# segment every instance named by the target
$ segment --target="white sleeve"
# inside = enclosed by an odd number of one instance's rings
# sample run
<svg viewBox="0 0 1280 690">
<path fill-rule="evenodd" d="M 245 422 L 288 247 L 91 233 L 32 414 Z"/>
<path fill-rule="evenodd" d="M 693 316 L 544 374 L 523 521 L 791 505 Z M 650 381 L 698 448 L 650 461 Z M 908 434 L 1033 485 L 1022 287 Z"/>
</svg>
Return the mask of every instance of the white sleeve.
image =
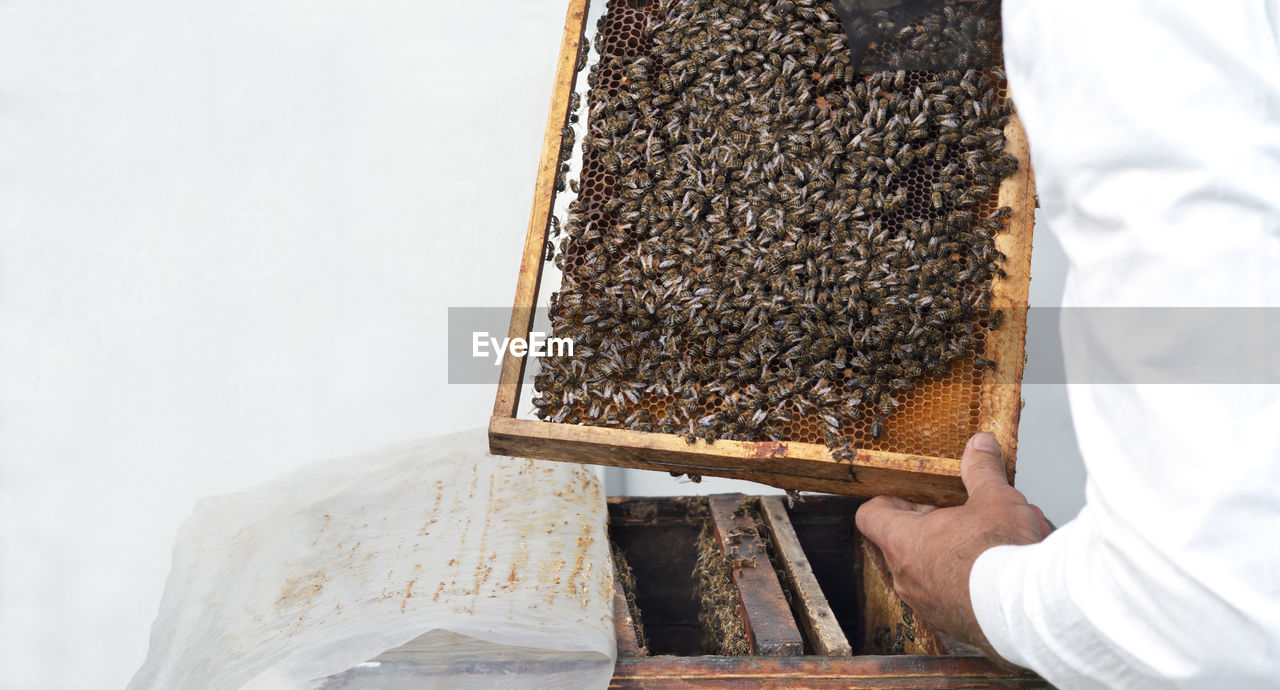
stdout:
<svg viewBox="0 0 1280 690">
<path fill-rule="evenodd" d="M 970 575 L 970 594 L 978 622 L 998 653 L 1064 687 L 1275 687 L 1280 680 L 1280 386 L 1195 382 L 1178 369 L 1184 351 L 1206 338 L 1193 321 L 1164 323 L 1157 334 L 1136 327 L 1120 333 L 1109 320 L 1084 317 L 1068 330 L 1068 312 L 1104 307 L 1280 307 L 1280 0 L 1211 3 L 1200 0 L 1004 0 L 1005 51 L 1011 89 L 1030 141 L 1044 225 L 1059 237 L 1070 261 L 1065 300 L 1063 342 L 1072 413 L 1089 476 L 1084 510 L 1040 545 L 993 548 L 980 556 Z M 1117 361 L 1115 343 L 1123 338 L 1139 344 L 1137 360 Z M 1112 382 L 1096 383 L 1100 371 Z"/>
</svg>

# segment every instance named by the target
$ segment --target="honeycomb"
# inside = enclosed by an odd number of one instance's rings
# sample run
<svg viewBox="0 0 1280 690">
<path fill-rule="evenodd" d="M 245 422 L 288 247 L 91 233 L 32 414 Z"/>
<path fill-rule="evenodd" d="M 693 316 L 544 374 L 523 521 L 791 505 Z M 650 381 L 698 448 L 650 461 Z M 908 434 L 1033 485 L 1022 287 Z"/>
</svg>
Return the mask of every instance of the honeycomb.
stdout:
<svg viewBox="0 0 1280 690">
<path fill-rule="evenodd" d="M 883 422 L 883 433 L 876 439 L 871 431 L 875 414 L 863 414 L 840 429 L 855 448 L 940 457 L 960 457 L 968 437 L 979 430 L 982 384 L 992 382 L 993 374 L 979 359 L 963 358 L 954 362 L 945 375 L 927 376 L 916 381 L 910 390 L 896 395 L 896 406 Z M 625 76 L 603 58 L 651 56 L 652 41 L 645 34 L 645 26 L 656 17 L 656 6 L 645 0 L 611 0 L 597 27 L 595 46 L 601 57 L 586 101 L 589 109 L 601 98 L 616 98 Z M 615 196 L 619 179 L 605 169 L 599 148 L 582 153 L 579 194 L 575 203 L 584 220 L 602 228 L 617 221 L 608 208 Z M 959 159 L 976 147 L 951 146 L 945 160 L 932 165 L 914 166 L 904 181 L 909 194 L 903 216 L 938 218 L 928 198 L 937 171 Z M 589 297 L 596 289 L 583 273 L 584 257 L 590 249 L 582 240 L 567 236 L 560 245 L 563 280 Z M 803 414 L 792 405 L 791 420 L 784 425 L 784 441 L 823 444 L 826 425 L 815 413 Z M 642 418 L 660 419 L 677 401 L 671 397 L 643 394 L 628 408 L 621 409 L 621 417 L 640 411 Z M 710 415 L 723 408 L 720 400 L 712 394 L 699 399 L 697 416 Z M 993 185 L 991 193 L 974 212 L 984 215 L 997 210 L 998 186 Z M 983 353 L 990 324 L 984 318 L 978 321 L 976 353 Z M 907 72 L 907 90 L 931 80 L 931 72 Z M 583 408 L 564 421 L 593 424 Z M 892 43 L 873 49 L 873 54 L 881 59 L 895 48 Z M 999 99 L 1007 99 L 1007 87 L 1000 81 Z M 855 390 L 851 380 L 843 384 L 847 393 Z M 597 420 L 603 426 L 620 426 L 616 419 L 610 424 Z M 655 70 L 660 74 L 663 65 L 655 64 Z"/>
</svg>

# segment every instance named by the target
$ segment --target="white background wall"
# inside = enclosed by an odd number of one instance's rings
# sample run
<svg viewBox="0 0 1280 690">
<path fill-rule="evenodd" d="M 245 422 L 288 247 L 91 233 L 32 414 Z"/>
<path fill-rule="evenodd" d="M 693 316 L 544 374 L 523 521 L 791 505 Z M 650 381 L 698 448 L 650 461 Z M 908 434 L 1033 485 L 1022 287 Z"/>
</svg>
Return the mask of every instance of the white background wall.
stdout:
<svg viewBox="0 0 1280 690">
<path fill-rule="evenodd" d="M 308 462 L 486 423 L 493 386 L 446 386 L 443 331 L 448 306 L 504 306 L 511 302 L 563 17 L 563 0 L 528 0 L 519 3 L 304 0 L 220 0 L 216 2 L 12 0 L 0 6 L 0 650 L 0 688 L 120 688 L 141 662 L 167 570 L 173 534 L 197 497 L 241 489 Z M 1080 506 L 1082 475 L 1060 386 L 1027 389 L 1018 481 L 1055 521 L 1067 520 Z M 1035 250 L 1033 303 L 1056 304 L 1061 286 L 1061 254 L 1043 232 Z M 735 488 L 726 483 L 680 484 L 664 474 L 626 473 L 625 490 L 635 494 Z"/>
</svg>

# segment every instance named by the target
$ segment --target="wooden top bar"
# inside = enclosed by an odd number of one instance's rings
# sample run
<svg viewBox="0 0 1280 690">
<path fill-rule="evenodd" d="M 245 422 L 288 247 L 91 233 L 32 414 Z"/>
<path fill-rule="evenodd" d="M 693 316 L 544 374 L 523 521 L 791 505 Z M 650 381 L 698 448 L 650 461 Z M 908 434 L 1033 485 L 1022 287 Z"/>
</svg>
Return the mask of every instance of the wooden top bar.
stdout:
<svg viewBox="0 0 1280 690">
<path fill-rule="evenodd" d="M 762 656 L 795 656 L 804 654 L 804 642 L 792 616 L 789 606 L 764 545 L 756 531 L 756 521 L 745 511 L 751 499 L 741 494 L 722 494 L 708 497 L 715 537 L 731 563 L 733 580 L 739 590 L 740 603 L 749 640 L 755 653 Z"/>
<path fill-rule="evenodd" d="M 840 626 L 821 588 L 797 537 L 781 498 L 777 496 L 762 496 L 760 500 L 761 515 L 771 534 L 774 549 L 782 567 L 791 581 L 791 588 L 800 622 L 806 629 L 814 654 L 826 656 L 848 656 L 852 654 L 852 648 Z"/>
</svg>

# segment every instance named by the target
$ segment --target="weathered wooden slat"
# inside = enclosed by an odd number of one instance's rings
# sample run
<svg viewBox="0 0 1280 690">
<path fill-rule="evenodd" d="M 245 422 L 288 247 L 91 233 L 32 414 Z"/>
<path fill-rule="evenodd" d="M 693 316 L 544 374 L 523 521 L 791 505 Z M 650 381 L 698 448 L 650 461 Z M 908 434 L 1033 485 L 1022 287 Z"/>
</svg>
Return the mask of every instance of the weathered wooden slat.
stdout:
<svg viewBox="0 0 1280 690">
<path fill-rule="evenodd" d="M 765 496 L 760 498 L 761 513 L 770 533 L 775 552 L 790 581 L 791 589 L 800 624 L 804 626 L 814 654 L 826 656 L 848 656 L 852 654 L 852 648 L 840 626 L 821 588 L 797 537 L 781 498 L 777 496 Z"/>
<path fill-rule="evenodd" d="M 613 582 L 614 589 L 613 606 L 613 614 L 618 657 L 632 657 L 647 656 L 648 652 L 640 646 L 636 632 L 636 623 L 628 606 L 620 576 L 615 567 Z"/>
<path fill-rule="evenodd" d="M 521 263 L 508 338 L 527 338 L 532 327 L 544 260 L 544 249 L 555 195 L 554 186 L 560 162 L 559 156 L 563 129 L 568 119 L 569 99 L 575 88 L 579 47 L 583 38 L 589 0 L 569 0 L 568 8 L 536 181 L 532 208 Z M 503 360 L 493 415 L 515 417 L 526 359 L 513 355 L 509 349 Z"/>
<path fill-rule="evenodd" d="M 785 687 L 876 688 L 1050 688 L 1044 680 L 1028 672 L 1017 672 L 1004 670 L 982 657 L 903 656 L 859 656 L 855 657 L 656 657 L 618 660 L 610 688 L 665 687 L 732 688 Z"/>
<path fill-rule="evenodd" d="M 739 600 L 749 640 L 755 653 L 762 656 L 794 656 L 804 654 L 804 641 L 797 627 L 764 545 L 756 531 L 757 527 L 755 521 L 746 510 L 739 510 L 749 498 L 741 494 L 722 494 L 708 497 L 715 537 L 731 562 L 733 580 L 739 591 Z"/>
<path fill-rule="evenodd" d="M 689 444 L 680 436 L 609 428 L 559 424 L 494 415 L 489 424 L 490 451 L 494 454 L 716 476 L 754 481 L 783 488 L 864 497 L 886 494 L 938 505 L 958 505 L 967 498 L 959 475 L 959 460 L 873 451 L 859 451 L 851 462 L 836 461 L 825 446 L 803 443 L 718 441 Z"/>
</svg>

